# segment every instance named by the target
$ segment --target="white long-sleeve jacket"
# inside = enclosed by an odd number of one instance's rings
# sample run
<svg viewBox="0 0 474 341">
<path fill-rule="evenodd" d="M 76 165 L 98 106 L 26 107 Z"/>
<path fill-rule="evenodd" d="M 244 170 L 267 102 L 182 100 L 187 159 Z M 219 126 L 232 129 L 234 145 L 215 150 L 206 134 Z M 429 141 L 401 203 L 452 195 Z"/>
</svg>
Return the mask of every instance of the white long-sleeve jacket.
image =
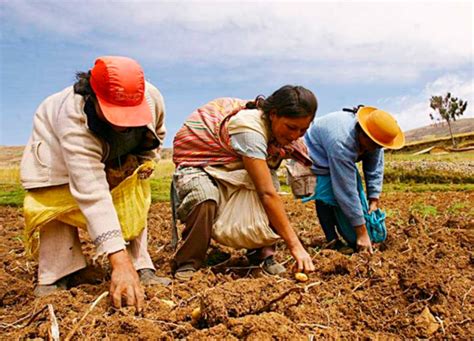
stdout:
<svg viewBox="0 0 474 341">
<path fill-rule="evenodd" d="M 88 127 L 86 114 L 84 110 L 85 102 L 83 96 L 74 93 L 73 87 L 71 86 L 62 91 L 52 95 L 43 101 L 36 111 L 33 124 L 33 131 L 22 157 L 20 173 L 22 185 L 28 190 L 59 185 L 68 184 L 71 192 L 87 221 L 89 233 L 97 248 L 98 254 L 115 252 L 125 247 L 125 243 L 121 234 L 120 224 L 115 210 L 106 177 L 104 161 L 109 153 L 109 146 L 104 140 L 96 136 Z M 150 137 L 158 139 L 161 147 L 166 132 L 164 122 L 165 108 L 162 96 L 158 89 L 147 81 L 145 89 L 145 95 L 152 112 L 153 122 L 148 125 Z M 145 153 L 141 156 L 147 158 L 157 158 L 156 150 Z"/>
</svg>

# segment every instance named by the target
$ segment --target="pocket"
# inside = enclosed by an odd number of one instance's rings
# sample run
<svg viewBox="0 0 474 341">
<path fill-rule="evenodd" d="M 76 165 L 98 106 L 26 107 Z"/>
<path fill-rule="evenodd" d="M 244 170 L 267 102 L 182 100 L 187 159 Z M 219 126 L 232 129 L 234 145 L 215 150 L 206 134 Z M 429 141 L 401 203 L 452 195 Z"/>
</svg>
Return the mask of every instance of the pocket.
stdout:
<svg viewBox="0 0 474 341">
<path fill-rule="evenodd" d="M 36 185 L 40 182 L 45 182 L 49 180 L 50 164 L 50 155 L 45 144 L 41 141 L 36 141 L 29 145 L 26 149 L 22 158 L 21 165 L 21 181 L 25 183 L 25 185 L 32 184 Z"/>
<path fill-rule="evenodd" d="M 45 147 L 44 146 L 43 141 L 36 141 L 32 146 L 32 151 L 35 158 L 38 163 L 41 167 L 48 167 L 49 163 L 46 162 L 45 152 L 44 151 Z M 41 147 L 41 151 L 40 149 Z"/>
</svg>

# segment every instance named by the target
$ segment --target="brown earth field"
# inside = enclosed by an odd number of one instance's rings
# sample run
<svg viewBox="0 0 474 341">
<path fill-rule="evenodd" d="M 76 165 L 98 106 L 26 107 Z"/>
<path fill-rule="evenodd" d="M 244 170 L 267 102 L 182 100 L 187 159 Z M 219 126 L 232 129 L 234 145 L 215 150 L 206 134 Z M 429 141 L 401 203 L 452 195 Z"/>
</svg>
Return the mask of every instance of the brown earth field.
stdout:
<svg viewBox="0 0 474 341">
<path fill-rule="evenodd" d="M 277 259 L 285 264 L 289 271 L 280 277 L 267 276 L 259 267 L 249 267 L 242 252 L 214 245 L 210 249 L 208 263 L 189 283 L 175 281 L 168 287 L 157 285 L 144 289 L 147 297 L 143 316 L 136 316 L 133 308 L 112 309 L 108 296 L 91 306 L 98 297 L 109 289 L 108 264 L 105 260 L 98 261 L 76 278 L 76 283 L 70 288 L 42 298 L 34 298 L 37 263 L 24 257 L 21 236 L 23 225 L 21 209 L 0 207 L 0 252 L 2 264 L 0 271 L 0 333 L 2 339 L 51 339 L 55 335 L 51 330 L 53 318 L 47 305 L 52 306 L 62 340 L 73 332 L 72 339 L 138 339 L 247 339 L 260 340 L 289 339 L 293 340 L 346 339 L 370 339 L 374 340 L 427 338 L 436 339 L 454 338 L 466 340 L 474 338 L 474 293 L 473 212 L 474 192 L 385 193 L 381 201 L 388 213 L 387 226 L 389 234 L 387 240 L 378 246 L 373 255 L 361 254 L 346 255 L 324 248 L 324 238 L 315 217 L 313 203 L 303 204 L 284 196 L 291 222 L 313 258 L 316 268 L 305 283 L 296 282 L 291 272 L 293 262 L 285 245 L 279 242 Z M 173 253 L 169 245 L 171 212 L 168 203 L 153 204 L 149 217 L 149 248 L 159 275 L 171 276 L 170 262 Z M 93 247 L 82 232 L 84 252 L 91 258 Z M 201 316 L 194 320 L 190 314 L 200 306 Z M 92 278 L 99 279 L 98 283 L 91 283 Z"/>
</svg>

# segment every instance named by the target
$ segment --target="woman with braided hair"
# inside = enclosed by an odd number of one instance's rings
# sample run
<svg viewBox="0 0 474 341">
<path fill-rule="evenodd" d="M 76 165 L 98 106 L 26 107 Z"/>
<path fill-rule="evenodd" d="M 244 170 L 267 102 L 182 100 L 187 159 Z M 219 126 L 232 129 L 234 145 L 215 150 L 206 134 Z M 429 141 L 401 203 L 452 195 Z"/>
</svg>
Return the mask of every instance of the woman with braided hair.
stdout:
<svg viewBox="0 0 474 341">
<path fill-rule="evenodd" d="M 174 257 L 175 277 L 180 280 L 188 280 L 203 265 L 211 237 L 217 241 L 228 246 L 248 249 L 247 256 L 252 265 L 261 264 L 264 271 L 275 275 L 284 272 L 285 268 L 274 260 L 275 244 L 282 237 L 296 262 L 298 271 L 314 271 L 314 264 L 291 226 L 276 188 L 277 179 L 275 171 L 284 158 L 292 158 L 309 166 L 311 162 L 301 139 L 315 116 L 317 105 L 316 96 L 305 87 L 285 85 L 267 98 L 258 96 L 253 102 L 234 98 L 219 98 L 194 111 L 175 136 L 173 148 L 173 158 L 176 168 L 173 180 L 177 196 L 177 216 L 186 225 L 182 234 L 183 240 Z"/>
</svg>

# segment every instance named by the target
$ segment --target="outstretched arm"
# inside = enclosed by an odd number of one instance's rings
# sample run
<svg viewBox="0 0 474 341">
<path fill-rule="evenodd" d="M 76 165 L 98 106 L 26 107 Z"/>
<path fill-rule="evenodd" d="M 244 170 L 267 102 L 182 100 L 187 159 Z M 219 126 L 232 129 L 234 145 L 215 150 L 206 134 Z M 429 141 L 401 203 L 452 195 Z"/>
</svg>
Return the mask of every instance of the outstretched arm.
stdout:
<svg viewBox="0 0 474 341">
<path fill-rule="evenodd" d="M 88 226 L 88 231 L 97 249 L 98 254 L 107 254 L 111 263 L 112 271 L 110 290 L 114 305 L 120 308 L 122 295 L 126 297 L 128 305 L 134 305 L 141 311 L 143 304 L 143 292 L 136 272 L 126 251 L 119 220 L 111 196 L 104 169 L 105 165 L 101 160 L 103 155 L 101 142 L 91 133 L 87 129 L 82 122 L 79 115 L 71 116 L 63 115 L 61 119 L 57 133 L 61 141 L 61 152 L 68 169 L 70 190 L 80 209 L 86 218 Z"/>
<path fill-rule="evenodd" d="M 271 225 L 283 239 L 288 247 L 297 264 L 298 271 L 306 271 L 304 272 L 314 271 L 314 266 L 311 258 L 304 248 L 295 232 L 291 226 L 285 211 L 283 203 L 273 185 L 270 171 L 265 160 L 243 157 L 243 163 L 256 188 L 259 197 L 262 203 Z"/>
</svg>

